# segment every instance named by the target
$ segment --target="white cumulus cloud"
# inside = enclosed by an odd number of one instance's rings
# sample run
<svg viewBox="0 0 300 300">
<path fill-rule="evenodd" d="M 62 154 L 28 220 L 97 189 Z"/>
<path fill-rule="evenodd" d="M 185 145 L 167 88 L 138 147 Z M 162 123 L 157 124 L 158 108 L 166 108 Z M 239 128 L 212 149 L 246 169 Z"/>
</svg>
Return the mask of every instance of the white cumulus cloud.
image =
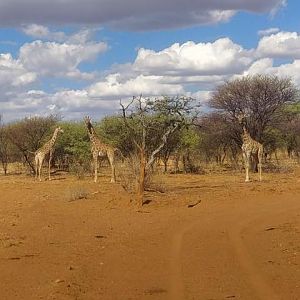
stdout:
<svg viewBox="0 0 300 300">
<path fill-rule="evenodd" d="M 0 54 L 0 90 L 4 90 L 9 91 L 13 88 L 18 88 L 22 86 L 30 84 L 36 80 L 36 73 L 27 70 L 20 60 L 17 60 L 12 57 L 11 54 Z"/>
<path fill-rule="evenodd" d="M 269 72 L 274 74 L 280 77 L 291 77 L 294 82 L 298 87 L 299 89 L 300 85 L 300 60 L 298 59 L 296 60 L 295 60 L 291 63 L 283 64 L 281 65 L 268 70 Z"/>
<path fill-rule="evenodd" d="M 177 43 L 168 48 L 158 52 L 152 50 L 144 49 L 139 49 L 133 68 L 151 74 L 178 75 L 210 75 L 229 74 L 243 70 L 245 68 L 252 62 L 253 58 L 252 51 L 245 50 L 241 46 L 234 43 L 228 38 L 221 38 L 212 43 L 199 43 L 197 44 L 191 41 L 185 43 L 181 45 Z"/>
<path fill-rule="evenodd" d="M 43 114 L 59 112 L 68 119 L 81 118 L 83 114 L 88 113 L 92 115 L 102 116 L 118 110 L 120 99 L 125 101 L 133 96 L 139 95 L 150 96 L 186 94 L 194 97 L 201 102 L 205 103 L 214 87 L 238 76 L 260 74 L 272 74 L 280 76 L 291 76 L 297 86 L 300 87 L 299 33 L 291 32 L 280 32 L 263 35 L 259 41 L 256 49 L 247 49 L 228 38 L 221 38 L 211 42 L 201 43 L 190 41 L 181 44 L 177 43 L 159 51 L 145 48 L 139 49 L 133 62 L 114 66 L 101 74 L 85 73 L 80 71 L 80 64 L 95 58 L 107 48 L 106 44 L 92 40 L 91 30 L 87 29 L 65 36 L 64 42 L 50 41 L 35 41 L 21 46 L 19 55 L 15 58 L 10 54 L 0 54 L 0 91 L 1 111 L 5 116 L 9 115 L 11 119 L 26 114 Z M 44 92 L 39 84 L 44 78 L 56 76 L 71 79 L 87 79 L 91 81 L 81 88 L 70 88 L 60 85 L 58 90 L 54 88 Z M 288 58 L 288 63 L 283 60 L 277 58 Z"/>
<path fill-rule="evenodd" d="M 161 76 L 145 76 L 141 74 L 134 78 L 126 80 L 122 80 L 122 76 L 117 73 L 108 75 L 104 80 L 91 85 L 89 89 L 88 89 L 90 97 L 101 98 L 116 98 L 129 97 L 142 94 L 145 96 L 151 95 L 174 94 L 180 94 L 184 92 L 183 87 L 179 84 L 172 84 L 164 81 Z"/>
<path fill-rule="evenodd" d="M 75 78 L 78 77 L 84 78 L 89 77 L 88 74 L 80 74 L 78 67 L 82 62 L 93 60 L 100 54 L 107 50 L 107 44 L 102 42 L 97 43 L 95 42 L 90 42 L 83 44 L 76 44 L 49 42 L 43 42 L 38 40 L 31 43 L 24 44 L 20 49 L 20 53 L 19 58 L 23 65 L 29 70 L 40 74 L 44 76 L 63 76 Z"/>
<path fill-rule="evenodd" d="M 264 36 L 259 42 L 257 49 L 257 54 L 260 56 L 269 57 L 296 58 L 300 58 L 300 35 L 296 32 L 278 32 L 277 34 L 273 34 L 269 36 Z"/>
</svg>

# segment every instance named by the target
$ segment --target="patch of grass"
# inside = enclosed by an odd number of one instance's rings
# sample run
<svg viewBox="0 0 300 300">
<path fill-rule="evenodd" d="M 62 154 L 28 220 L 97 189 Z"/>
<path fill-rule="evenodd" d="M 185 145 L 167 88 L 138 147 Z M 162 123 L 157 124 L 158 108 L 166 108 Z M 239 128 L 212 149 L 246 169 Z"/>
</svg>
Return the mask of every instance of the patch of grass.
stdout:
<svg viewBox="0 0 300 300">
<path fill-rule="evenodd" d="M 83 199 L 87 199 L 89 194 L 86 188 L 81 186 L 77 186 L 69 188 L 67 195 L 68 202 L 69 201 L 74 201 Z"/>
<path fill-rule="evenodd" d="M 138 178 L 139 170 L 138 158 L 133 155 L 129 157 L 128 157 L 123 160 L 122 164 L 119 164 L 118 169 L 118 176 L 119 174 L 121 184 L 125 191 L 131 193 L 135 191 L 136 191 Z"/>
<path fill-rule="evenodd" d="M 263 167 L 263 172 L 270 173 L 282 173 L 286 174 L 287 173 L 291 173 L 293 170 L 294 169 L 293 166 L 286 164 L 276 164 L 271 162 L 267 162 L 269 163 L 263 164 L 262 169 Z"/>
</svg>

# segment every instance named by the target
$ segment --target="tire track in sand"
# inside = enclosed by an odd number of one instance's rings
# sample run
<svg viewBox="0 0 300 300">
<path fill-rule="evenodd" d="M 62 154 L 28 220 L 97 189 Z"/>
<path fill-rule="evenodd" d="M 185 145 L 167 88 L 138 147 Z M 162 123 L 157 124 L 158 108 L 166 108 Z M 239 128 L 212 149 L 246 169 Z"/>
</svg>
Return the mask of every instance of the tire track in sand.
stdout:
<svg viewBox="0 0 300 300">
<path fill-rule="evenodd" d="M 268 300 L 278 300 L 280 299 L 275 292 L 267 282 L 263 276 L 263 275 L 255 265 L 248 251 L 246 246 L 244 245 L 241 232 L 245 228 L 248 226 L 244 226 L 242 227 L 237 227 L 229 229 L 229 236 L 236 255 L 239 263 L 243 271 L 243 276 L 245 276 L 249 283 L 256 297 L 255 299 Z"/>
<path fill-rule="evenodd" d="M 277 296 L 253 262 L 251 257 L 245 245 L 244 245 L 241 233 L 244 228 L 247 228 L 247 225 L 256 218 L 252 218 L 248 220 L 243 219 L 243 223 L 234 222 L 224 227 L 225 224 L 216 224 L 225 230 L 229 233 L 229 241 L 230 245 L 233 249 L 233 253 L 237 258 L 242 270 L 241 276 L 245 277 L 245 280 L 249 283 L 249 287 L 256 297 L 252 299 L 271 300 L 277 300 L 281 299 Z M 169 300 L 185 300 L 182 264 L 182 246 L 184 237 L 193 229 L 193 234 L 197 234 L 195 227 L 203 226 L 204 220 L 198 220 L 193 222 L 192 222 L 180 230 L 175 233 L 172 239 L 170 260 L 171 258 L 170 271 L 170 285 Z"/>
<path fill-rule="evenodd" d="M 268 283 L 261 272 L 256 266 L 255 263 L 243 241 L 242 231 L 248 228 L 252 228 L 254 223 L 257 228 L 259 224 L 267 223 L 266 220 L 271 216 L 276 219 L 280 216 L 293 211 L 297 211 L 299 209 L 299 205 L 296 201 L 296 203 L 289 203 L 289 206 L 283 208 L 281 203 L 278 208 L 278 206 L 272 206 L 267 213 L 267 211 L 260 211 L 260 216 L 250 218 L 248 217 L 244 218 L 242 222 L 237 222 L 230 225 L 229 231 L 229 236 L 237 256 L 239 263 L 248 279 L 250 284 L 258 299 L 265 300 L 278 300 L 282 298 L 276 294 L 276 293 Z"/>
<path fill-rule="evenodd" d="M 177 233 L 173 238 L 172 243 L 171 256 L 170 277 L 170 288 L 169 299 L 172 300 L 182 300 L 184 296 L 184 288 L 182 276 L 181 252 L 181 248 L 184 232 L 184 231 Z"/>
<path fill-rule="evenodd" d="M 174 234 L 171 246 L 171 253 L 170 260 L 171 258 L 170 273 L 170 287 L 169 300 L 181 300 L 185 299 L 184 296 L 184 287 L 183 280 L 182 276 L 183 276 L 181 259 L 182 249 L 182 242 L 185 234 L 189 231 L 200 222 L 198 221 L 194 221 L 189 224 Z"/>
</svg>

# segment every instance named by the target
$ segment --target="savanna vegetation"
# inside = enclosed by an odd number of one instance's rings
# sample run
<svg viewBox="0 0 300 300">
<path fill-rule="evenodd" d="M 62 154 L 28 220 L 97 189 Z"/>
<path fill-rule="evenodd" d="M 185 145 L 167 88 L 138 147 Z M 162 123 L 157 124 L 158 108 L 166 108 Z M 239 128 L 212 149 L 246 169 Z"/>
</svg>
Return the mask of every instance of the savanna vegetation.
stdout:
<svg viewBox="0 0 300 300">
<path fill-rule="evenodd" d="M 134 97 L 130 103 L 120 103 L 120 113 L 94 122 L 94 126 L 98 136 L 102 141 L 117 148 L 119 153 L 120 168 L 116 170 L 124 187 L 129 189 L 132 184 L 138 191 L 139 204 L 143 204 L 143 193 L 149 186 L 153 172 L 169 172 L 202 173 L 212 165 L 228 169 L 242 169 L 241 159 L 242 129 L 237 119 L 238 114 L 246 115 L 246 126 L 252 138 L 264 145 L 264 169 L 276 170 L 280 168 L 279 155 L 285 155 L 292 160 L 300 162 L 300 105 L 298 91 L 290 78 L 281 78 L 274 76 L 257 75 L 238 78 L 220 85 L 212 94 L 208 104 L 210 109 L 203 110 L 194 99 L 184 96 L 163 96 L 156 99 L 139 97 Z M 9 172 L 8 163 L 22 163 L 30 174 L 34 174 L 33 153 L 46 141 L 50 139 L 54 129 L 58 124 L 65 132 L 57 139 L 52 163 L 57 169 L 76 174 L 79 178 L 91 172 L 90 141 L 83 121 L 64 121 L 61 117 L 51 115 L 46 117 L 31 117 L 5 124 L 0 120 L 0 158 L 4 175 Z M 131 173 L 124 174 L 125 169 Z"/>
</svg>

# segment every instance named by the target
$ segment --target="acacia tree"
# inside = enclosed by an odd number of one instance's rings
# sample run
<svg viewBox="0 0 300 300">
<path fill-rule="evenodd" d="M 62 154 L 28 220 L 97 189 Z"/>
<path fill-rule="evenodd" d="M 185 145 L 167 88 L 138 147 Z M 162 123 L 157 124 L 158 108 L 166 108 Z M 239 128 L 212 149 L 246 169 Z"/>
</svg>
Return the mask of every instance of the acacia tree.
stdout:
<svg viewBox="0 0 300 300">
<path fill-rule="evenodd" d="M 103 141 L 115 147 L 126 157 L 130 155 L 134 150 L 134 146 L 132 141 L 130 137 L 130 133 L 124 123 L 123 118 L 119 118 L 121 117 L 117 115 L 115 116 L 108 116 L 102 119 L 95 127 L 96 130 Z M 128 122 L 132 122 L 129 119 Z M 131 125 L 134 126 L 134 124 Z"/>
<path fill-rule="evenodd" d="M 145 179 L 158 155 L 168 142 L 170 136 L 183 127 L 188 125 L 192 119 L 196 116 L 197 111 L 192 98 L 179 96 L 173 97 L 164 97 L 157 99 L 144 98 L 141 96 L 137 97 L 133 97 L 132 101 L 126 106 L 121 103 L 122 115 L 125 126 L 129 134 L 129 137 L 136 148 L 139 158 L 139 172 L 137 189 L 138 201 L 138 205 L 142 206 L 144 201 Z"/>
<path fill-rule="evenodd" d="M 290 78 L 281 78 L 277 76 L 263 75 L 255 75 L 253 76 L 247 76 L 230 81 L 218 87 L 213 94 L 209 103 L 211 107 L 217 109 L 217 113 L 224 115 L 224 121 L 232 133 L 233 140 L 241 147 L 242 142 L 241 135 L 242 129 L 237 120 L 240 114 L 246 115 L 245 124 L 252 138 L 260 142 L 264 145 L 265 149 L 274 147 L 267 144 L 273 141 L 265 134 L 282 122 L 286 116 L 286 106 L 297 101 L 298 91 Z M 257 171 L 257 165 L 256 160 L 253 160 L 253 169 Z"/>
<path fill-rule="evenodd" d="M 225 114 L 218 112 L 210 112 L 202 117 L 199 121 L 201 126 L 200 132 L 201 136 L 201 142 L 199 147 L 201 152 L 205 157 L 205 161 L 208 163 L 213 159 L 215 159 L 216 163 L 220 165 L 224 164 L 226 158 L 230 160 L 236 167 L 237 163 L 237 157 L 239 145 L 240 137 L 240 133 L 237 127 L 236 128 L 237 124 L 233 122 L 229 122 Z"/>
<path fill-rule="evenodd" d="M 272 126 L 280 122 L 284 116 L 285 113 L 284 108 L 287 104 L 297 101 L 297 90 L 290 78 L 280 78 L 276 76 L 264 75 L 256 75 L 254 76 L 247 76 L 227 82 L 216 89 L 209 103 L 211 107 L 217 109 L 226 116 L 227 123 L 237 125 L 236 120 L 238 115 L 241 114 L 247 115 L 247 128 L 253 138 L 260 142 L 263 142 L 263 134 L 267 127 Z M 238 125 L 235 130 L 238 131 Z M 241 144 L 241 139 L 239 139 L 239 143 Z"/>
<path fill-rule="evenodd" d="M 75 172 L 79 177 L 83 176 L 85 170 L 89 170 L 90 166 L 90 142 L 88 137 L 86 131 L 85 125 L 81 122 L 68 121 L 66 122 L 60 122 L 60 127 L 64 130 L 64 134 L 60 136 L 55 145 L 54 159 L 59 163 L 59 168 L 73 172 Z"/>
<path fill-rule="evenodd" d="M 2 120 L 2 116 L 0 114 L 0 158 L 3 170 L 5 176 L 7 173 L 7 171 L 9 159 L 9 151 L 10 145 L 8 137 L 6 125 L 5 127 Z"/>
<path fill-rule="evenodd" d="M 53 132 L 50 132 L 54 125 L 58 122 L 59 118 L 58 116 L 51 115 L 47 117 L 40 117 L 24 118 L 24 119 L 8 125 L 8 136 L 11 142 L 19 151 L 22 155 L 25 161 L 29 166 L 34 173 L 35 171 L 34 166 L 31 159 L 32 155 L 30 152 L 36 151 L 42 144 L 45 138 Z"/>
<path fill-rule="evenodd" d="M 168 139 L 168 143 L 164 146 L 160 152 L 159 157 L 162 161 L 164 165 L 164 172 L 166 173 L 168 170 L 168 163 L 171 156 L 180 146 L 181 138 L 181 130 L 177 130 L 179 131 L 173 133 Z"/>
<path fill-rule="evenodd" d="M 179 133 L 179 142 L 175 150 L 175 172 L 180 172 L 179 163 L 182 158 L 183 171 L 186 173 L 199 173 L 200 168 L 195 162 L 197 161 L 197 157 L 199 153 L 199 147 L 201 142 L 201 138 L 199 128 L 202 126 L 199 124 L 199 120 L 195 120 L 197 121 L 192 124 L 196 126 L 190 127 L 182 128 Z"/>
<path fill-rule="evenodd" d="M 299 158 L 300 154 L 300 102 L 296 103 L 292 103 L 294 104 L 287 106 L 285 110 L 286 114 L 286 118 L 279 125 L 277 129 L 279 130 L 282 135 L 283 140 L 289 157 L 291 158 L 294 154 L 295 155 Z"/>
</svg>

